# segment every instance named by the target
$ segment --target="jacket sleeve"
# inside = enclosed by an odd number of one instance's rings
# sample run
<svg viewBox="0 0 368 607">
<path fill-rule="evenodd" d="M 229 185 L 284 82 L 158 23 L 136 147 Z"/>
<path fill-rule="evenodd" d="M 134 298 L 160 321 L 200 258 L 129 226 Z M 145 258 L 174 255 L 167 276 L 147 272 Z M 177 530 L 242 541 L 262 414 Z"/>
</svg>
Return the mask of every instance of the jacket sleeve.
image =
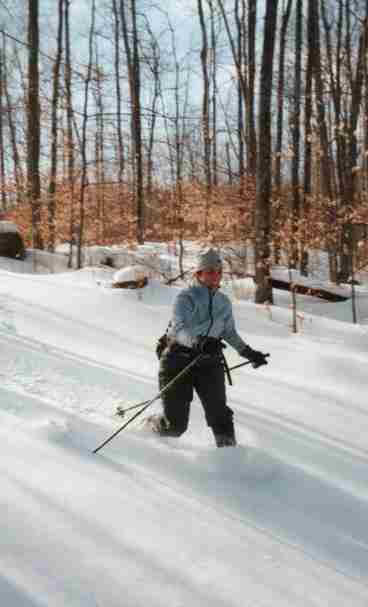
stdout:
<svg viewBox="0 0 368 607">
<path fill-rule="evenodd" d="M 239 353 L 246 347 L 246 343 L 240 336 L 236 330 L 235 326 L 232 305 L 229 299 L 227 312 L 224 319 L 224 330 L 223 339 L 230 345 Z"/>
<path fill-rule="evenodd" d="M 172 315 L 169 332 L 169 336 L 182 345 L 189 347 L 193 347 L 197 343 L 199 335 L 205 334 L 208 329 L 208 321 L 200 323 L 194 321 L 195 311 L 195 305 L 192 299 L 186 291 L 179 293 L 174 302 Z"/>
</svg>

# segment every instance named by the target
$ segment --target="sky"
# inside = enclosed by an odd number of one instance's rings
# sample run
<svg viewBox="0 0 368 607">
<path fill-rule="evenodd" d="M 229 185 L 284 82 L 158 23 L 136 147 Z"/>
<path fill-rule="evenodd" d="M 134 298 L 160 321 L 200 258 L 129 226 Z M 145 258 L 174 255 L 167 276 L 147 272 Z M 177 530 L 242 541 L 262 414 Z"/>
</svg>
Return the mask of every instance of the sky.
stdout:
<svg viewBox="0 0 368 607">
<path fill-rule="evenodd" d="M 299 333 L 292 334 L 289 294 L 277 290 L 272 310 L 252 303 L 250 281 L 225 281 L 224 289 L 232 299 L 238 331 L 251 346 L 271 353 L 268 366 L 255 370 L 248 366 L 233 372 L 233 386 L 228 388 L 229 405 L 234 409 L 238 447 L 216 450 L 197 398 L 193 403 L 190 427 L 181 439 L 162 439 L 152 436 L 138 419 L 96 454 L 94 450 L 125 422 L 115 414 L 117 405 L 132 405 L 157 395 L 157 361 L 154 351 L 156 338 L 164 331 L 178 287 L 165 287 L 156 270 L 145 288 L 137 292 L 111 288 L 114 272 L 98 264 L 107 250 L 90 251 L 90 266 L 78 271 L 65 271 L 65 259 L 60 255 L 29 255 L 25 263 L 0 259 L 0 447 L 2 540 L 0 544 L 0 598 L 5 607 L 163 607 L 347 607 L 366 607 L 368 594 L 368 510 L 367 506 L 368 416 L 366 398 L 368 282 L 358 287 L 359 325 L 351 324 L 351 302 L 333 304 L 298 296 Z M 166 245 L 147 244 L 138 250 L 139 261 L 175 272 L 177 261 Z M 186 266 L 190 268 L 197 248 L 185 242 Z M 230 346 L 225 352 L 230 366 L 242 362 Z M 135 255 L 113 249 L 130 265 Z M 160 409 L 158 401 L 151 406 L 151 413 Z"/>
</svg>

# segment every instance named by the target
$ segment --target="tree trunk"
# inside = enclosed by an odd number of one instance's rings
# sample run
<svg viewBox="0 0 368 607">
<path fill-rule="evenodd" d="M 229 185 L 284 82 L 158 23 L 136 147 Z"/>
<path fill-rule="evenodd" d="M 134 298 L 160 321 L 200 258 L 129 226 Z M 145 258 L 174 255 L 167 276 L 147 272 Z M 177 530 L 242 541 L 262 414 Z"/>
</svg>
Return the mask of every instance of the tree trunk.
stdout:
<svg viewBox="0 0 368 607">
<path fill-rule="evenodd" d="M 281 254 L 281 224 L 280 220 L 281 202 L 281 186 L 282 184 L 281 171 L 283 144 L 284 122 L 284 104 L 285 82 L 285 61 L 287 34 L 293 0 L 288 0 L 286 9 L 282 16 L 281 28 L 279 46 L 279 63 L 277 93 L 277 116 L 276 139 L 276 146 L 275 175 L 274 179 L 275 187 L 275 192 L 278 202 L 273 217 L 273 236 L 274 260 L 276 264 L 280 262 Z"/>
<path fill-rule="evenodd" d="M 23 200 L 24 190 L 24 175 L 22 169 L 18 148 L 17 137 L 17 132 L 13 117 L 13 102 L 9 91 L 8 82 L 8 65 L 7 50 L 5 34 L 3 33 L 2 45 L 3 61 L 3 85 L 4 99 L 6 103 L 6 108 L 7 126 L 8 126 L 13 167 L 14 182 L 16 187 L 16 198 L 18 204 Z"/>
<path fill-rule="evenodd" d="M 303 34 L 302 28 L 303 12 L 303 0 L 296 0 L 295 44 L 294 90 L 293 99 L 292 132 L 293 151 L 292 164 L 292 194 L 291 217 L 291 232 L 290 255 L 289 263 L 291 268 L 296 268 L 299 260 L 298 242 L 298 238 L 297 234 L 301 215 L 300 204 L 300 184 L 299 179 L 300 157 L 300 126 L 301 104 L 301 86 L 302 64 L 302 56 Z"/>
<path fill-rule="evenodd" d="M 264 27 L 264 35 L 262 61 L 260 79 L 260 91 L 258 129 L 259 144 L 257 166 L 257 186 L 255 224 L 255 260 L 256 264 L 255 273 L 256 288 L 255 299 L 257 303 L 273 302 L 270 261 L 271 216 L 272 162 L 271 137 L 271 107 L 272 95 L 273 63 L 277 22 L 278 0 L 266 0 L 266 13 Z"/>
<path fill-rule="evenodd" d="M 120 41 L 119 30 L 120 26 L 118 9 L 117 4 L 117 0 L 112 0 L 113 15 L 114 23 L 114 57 L 115 79 L 116 96 L 117 116 L 117 127 L 118 149 L 118 180 L 120 184 L 123 179 L 125 164 L 124 148 L 122 126 L 121 101 L 121 89 L 120 80 L 121 76 L 120 71 Z"/>
<path fill-rule="evenodd" d="M 308 6 L 307 31 L 307 59 L 305 83 L 304 131 L 304 176 L 303 191 L 302 214 L 301 251 L 300 271 L 304 275 L 308 274 L 309 257 L 307 247 L 307 232 L 308 218 L 310 206 L 310 199 L 312 188 L 312 113 L 313 106 L 312 91 L 314 53 L 313 40 L 313 24 L 311 14 L 312 6 L 310 2 Z"/>
<path fill-rule="evenodd" d="M 255 97 L 256 75 L 256 67 L 257 63 L 256 58 L 257 17 L 257 0 L 248 0 L 248 88 L 247 121 L 248 156 L 248 170 L 251 175 L 256 175 L 257 169 L 257 139 L 255 113 Z"/>
<path fill-rule="evenodd" d="M 41 231 L 41 205 L 40 160 L 40 112 L 39 89 L 39 0 L 29 0 L 28 5 L 28 94 L 27 121 L 27 191 L 32 213 L 32 233 L 33 247 L 37 249 L 43 249 L 43 241 Z"/>
<path fill-rule="evenodd" d="M 65 27 L 65 66 L 64 71 L 65 87 L 67 131 L 67 171 L 70 196 L 69 236 L 70 241 L 69 250 L 68 267 L 72 267 L 73 263 L 73 246 L 75 238 L 75 212 L 74 208 L 75 186 L 74 188 L 75 174 L 74 143 L 73 128 L 73 108 L 71 82 L 71 60 L 70 37 L 69 11 L 70 7 L 70 0 L 65 0 L 65 9 L 64 13 Z"/>
<path fill-rule="evenodd" d="M 160 50 L 158 42 L 149 24 L 148 20 L 146 20 L 146 25 L 150 40 L 149 48 L 150 52 L 150 56 L 145 58 L 153 78 L 153 93 L 150 111 L 150 120 L 147 150 L 147 190 L 148 208 L 146 211 L 146 223 L 150 224 L 151 222 L 147 214 L 148 209 L 152 206 L 153 203 L 152 198 L 154 159 L 155 136 L 157 117 L 157 104 L 161 93 L 160 70 Z"/>
<path fill-rule="evenodd" d="M 106 230 L 105 195 L 105 135 L 104 112 L 104 105 L 102 87 L 102 73 L 99 64 L 97 43 L 96 41 L 95 57 L 95 79 L 96 83 L 95 92 L 95 104 L 97 112 L 96 117 L 95 146 L 95 158 L 96 188 L 98 204 L 98 229 L 97 239 L 100 244 L 105 244 Z"/>
<path fill-rule="evenodd" d="M 211 149 L 210 153 L 212 161 L 211 166 L 212 183 L 214 186 L 218 185 L 218 155 L 217 132 L 217 73 L 218 69 L 217 60 L 217 40 L 215 22 L 215 13 L 213 4 L 213 0 L 207 0 L 210 10 L 210 20 L 211 42 L 211 55 L 212 59 L 211 64 L 211 72 L 212 94 L 211 106 L 212 110 L 212 136 L 210 137 Z"/>
<path fill-rule="evenodd" d="M 0 188 L 1 204 L 1 209 L 6 212 L 7 206 L 6 181 L 5 166 L 5 153 L 4 130 L 4 119 L 5 115 L 4 106 L 4 77 L 5 69 L 4 65 L 5 61 L 3 50 L 3 48 L 0 48 L 0 178 L 1 184 Z"/>
<path fill-rule="evenodd" d="M 202 74 L 203 95 L 202 98 L 202 126 L 204 149 L 204 167 L 206 191 L 205 233 L 208 233 L 208 216 L 212 182 L 211 169 L 211 151 L 210 128 L 209 124 L 210 118 L 210 113 L 209 111 L 210 105 L 209 101 L 210 97 L 210 83 L 208 71 L 208 54 L 209 52 L 207 31 L 203 9 L 202 0 L 197 0 L 198 11 L 202 38 L 202 46 L 200 54 Z"/>
<path fill-rule="evenodd" d="M 245 103 L 243 88 L 239 77 L 238 76 L 237 89 L 237 129 L 238 151 L 238 166 L 240 193 L 242 196 L 244 189 L 245 165 L 245 146 L 246 140 L 244 115 Z M 245 17 L 244 10 L 240 10 L 240 5 L 239 0 L 235 0 L 235 6 L 234 10 L 237 29 L 237 59 L 239 72 L 243 74 L 243 78 L 245 78 L 244 70 L 245 68 L 244 64 L 246 59 L 245 54 L 245 43 L 244 41 L 246 36 L 245 25 Z M 244 9 L 244 4 L 242 1 L 242 8 Z M 229 148 L 227 148 L 227 152 L 229 152 Z"/>
<path fill-rule="evenodd" d="M 358 149 L 357 132 L 359 116 L 361 111 L 365 64 L 367 60 L 368 40 L 368 1 L 366 0 L 366 13 L 361 28 L 357 58 L 356 64 L 352 71 L 353 77 L 352 81 L 351 100 L 348 122 L 348 148 L 346 168 L 346 180 L 345 178 L 346 189 L 344 200 L 345 221 L 343 226 L 341 263 L 339 279 L 346 280 L 352 276 L 354 251 L 352 233 L 352 224 L 351 217 L 356 208 L 357 188 L 356 168 L 358 164 Z"/>
<path fill-rule="evenodd" d="M 137 240 L 140 244 L 144 242 L 144 198 L 143 175 L 142 130 L 141 117 L 140 92 L 141 92 L 139 43 L 136 4 L 136 0 L 130 0 L 131 24 L 131 41 L 128 26 L 128 21 L 126 9 L 126 2 L 121 0 L 120 5 L 120 11 L 122 31 L 128 67 L 128 76 L 131 106 L 131 126 L 132 148 L 133 182 L 137 213 Z"/>
<path fill-rule="evenodd" d="M 314 0 L 309 0 L 311 25 L 311 38 L 310 43 L 314 46 L 313 55 L 313 73 L 315 84 L 315 88 L 317 111 L 317 116 L 319 135 L 321 150 L 321 161 L 320 159 L 322 192 L 324 199 L 324 203 L 327 207 L 326 211 L 329 225 L 336 227 L 337 215 L 336 202 L 333 197 L 331 165 L 326 118 L 324 88 L 321 59 L 319 17 L 319 4 Z M 337 282 L 337 250 L 336 233 L 333 228 L 327 235 L 327 247 L 329 255 L 330 273 L 330 278 L 333 282 Z"/>
<path fill-rule="evenodd" d="M 96 10 L 95 5 L 95 0 L 92 0 L 91 13 L 91 22 L 89 34 L 89 54 L 87 72 L 84 88 L 84 98 L 82 120 L 81 155 L 82 162 L 80 184 L 79 209 L 78 243 L 77 254 L 77 267 L 82 268 L 82 253 L 84 233 L 85 211 L 85 192 L 88 180 L 87 167 L 87 130 L 88 118 L 89 90 L 92 76 L 93 54 L 93 43 L 95 28 L 95 14 Z"/>
<path fill-rule="evenodd" d="M 280 196 L 281 186 L 281 158 L 283 147 L 284 119 L 284 103 L 285 81 L 285 68 L 286 38 L 293 0 L 288 0 L 286 9 L 282 16 L 279 46 L 279 65 L 278 74 L 277 97 L 277 128 L 276 143 L 275 182 L 276 195 Z"/>
<path fill-rule="evenodd" d="M 60 83 L 60 70 L 62 55 L 63 25 L 63 10 L 64 0 L 58 0 L 58 21 L 57 44 L 57 49 L 55 61 L 53 68 L 53 89 L 51 111 L 51 138 L 50 161 L 51 165 L 50 170 L 50 175 L 48 193 L 48 223 L 49 229 L 48 250 L 53 252 L 55 248 L 55 235 L 56 227 L 55 222 L 56 202 L 55 198 L 56 190 L 57 166 L 58 154 L 57 146 L 58 140 L 58 111 Z"/>
</svg>

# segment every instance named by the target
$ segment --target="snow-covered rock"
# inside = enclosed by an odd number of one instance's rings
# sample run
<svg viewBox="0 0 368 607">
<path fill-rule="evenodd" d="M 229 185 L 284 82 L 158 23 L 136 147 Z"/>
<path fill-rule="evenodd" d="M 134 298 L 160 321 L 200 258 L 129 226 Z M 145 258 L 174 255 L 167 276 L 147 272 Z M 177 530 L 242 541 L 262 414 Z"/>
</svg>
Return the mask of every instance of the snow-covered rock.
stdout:
<svg viewBox="0 0 368 607">
<path fill-rule="evenodd" d="M 18 229 L 16 225 L 12 222 L 8 221 L 0 221 L 0 233 L 18 233 Z"/>
<path fill-rule="evenodd" d="M 149 276 L 149 272 L 147 270 L 144 266 L 137 265 L 133 265 L 123 268 L 119 269 L 118 271 L 114 273 L 113 280 L 114 284 L 120 283 L 133 282 L 139 282 L 143 280 Z"/>
</svg>

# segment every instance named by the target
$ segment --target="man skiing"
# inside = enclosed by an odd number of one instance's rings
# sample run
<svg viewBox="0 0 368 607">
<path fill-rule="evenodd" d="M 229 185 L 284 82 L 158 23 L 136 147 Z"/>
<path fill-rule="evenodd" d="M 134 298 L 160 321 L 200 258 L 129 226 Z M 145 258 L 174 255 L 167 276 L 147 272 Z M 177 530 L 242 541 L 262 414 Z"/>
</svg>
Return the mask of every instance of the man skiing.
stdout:
<svg viewBox="0 0 368 607">
<path fill-rule="evenodd" d="M 225 346 L 221 340 L 227 342 L 243 357 L 249 360 L 254 368 L 267 364 L 266 355 L 253 349 L 245 343 L 236 331 L 231 303 L 228 297 L 219 290 L 222 277 L 222 259 L 214 249 L 210 249 L 204 253 L 200 254 L 196 265 L 194 284 L 179 293 L 174 303 L 172 316 L 167 333 L 167 345 L 160 356 L 159 383 L 161 390 L 192 361 L 201 354 L 197 364 L 162 395 L 163 413 L 150 416 L 147 420 L 153 431 L 164 436 L 178 437 L 186 431 L 189 422 L 190 406 L 195 389 L 203 406 L 207 423 L 213 433 L 217 447 L 235 446 L 236 442 L 233 419 L 233 412 L 226 403 L 225 374 L 222 351 Z"/>
</svg>

